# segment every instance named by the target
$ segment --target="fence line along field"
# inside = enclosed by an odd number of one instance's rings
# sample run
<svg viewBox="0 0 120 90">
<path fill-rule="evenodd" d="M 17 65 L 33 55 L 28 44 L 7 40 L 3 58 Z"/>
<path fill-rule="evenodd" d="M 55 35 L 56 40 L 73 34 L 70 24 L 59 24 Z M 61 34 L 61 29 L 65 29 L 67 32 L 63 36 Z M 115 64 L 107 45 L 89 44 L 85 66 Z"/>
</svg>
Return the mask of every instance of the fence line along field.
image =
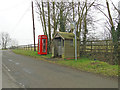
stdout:
<svg viewBox="0 0 120 90">
<path fill-rule="evenodd" d="M 29 44 L 27 45 L 21 45 L 17 47 L 17 49 L 21 49 L 34 51 L 34 44 Z M 35 44 L 35 45 L 37 51 L 38 45 L 38 44 Z"/>
<path fill-rule="evenodd" d="M 114 48 L 114 44 L 113 44 L 112 40 L 98 40 L 94 41 L 86 41 L 86 47 L 83 43 L 83 41 L 81 42 L 80 47 L 80 56 L 85 56 L 90 57 L 96 60 L 96 59 L 104 61 L 111 63 L 112 63 L 113 55 Z M 120 41 L 118 44 L 118 48 L 120 49 Z M 120 50 L 119 51 L 120 53 Z"/>
<path fill-rule="evenodd" d="M 86 45 L 83 44 L 83 41 L 80 42 L 80 56 L 86 56 L 93 59 L 98 60 L 100 60 L 110 63 L 112 62 L 113 56 L 114 46 L 112 40 L 97 40 L 93 41 L 86 41 Z M 27 45 L 21 45 L 16 48 L 20 49 L 29 50 L 33 51 L 34 50 L 34 44 L 31 44 Z M 120 41 L 118 44 L 119 51 L 120 53 Z M 36 47 L 36 51 L 38 47 L 38 44 L 35 45 Z"/>
</svg>

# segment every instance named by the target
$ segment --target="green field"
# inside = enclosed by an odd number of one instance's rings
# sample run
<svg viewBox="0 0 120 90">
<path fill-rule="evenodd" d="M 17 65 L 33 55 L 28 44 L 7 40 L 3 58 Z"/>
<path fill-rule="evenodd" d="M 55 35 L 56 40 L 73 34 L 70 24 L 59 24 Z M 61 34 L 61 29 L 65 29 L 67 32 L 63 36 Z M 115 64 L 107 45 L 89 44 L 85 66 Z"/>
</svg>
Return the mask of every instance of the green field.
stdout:
<svg viewBox="0 0 120 90">
<path fill-rule="evenodd" d="M 46 60 L 45 58 L 49 58 L 52 59 L 51 56 L 51 54 L 45 55 L 38 55 L 37 52 L 32 51 L 28 50 L 19 50 L 15 49 L 17 50 L 13 50 L 14 53 L 24 55 L 33 57 L 37 58 L 41 60 L 48 61 L 48 62 L 57 64 L 70 67 L 74 68 L 78 70 L 83 71 L 91 72 L 106 76 L 114 77 L 118 77 L 118 65 L 111 65 L 105 62 L 100 61 L 96 60 L 97 61 L 91 60 L 89 59 L 84 57 L 80 58 L 76 61 L 73 59 L 68 60 L 66 59 L 59 59 L 55 61 L 50 60 Z"/>
</svg>

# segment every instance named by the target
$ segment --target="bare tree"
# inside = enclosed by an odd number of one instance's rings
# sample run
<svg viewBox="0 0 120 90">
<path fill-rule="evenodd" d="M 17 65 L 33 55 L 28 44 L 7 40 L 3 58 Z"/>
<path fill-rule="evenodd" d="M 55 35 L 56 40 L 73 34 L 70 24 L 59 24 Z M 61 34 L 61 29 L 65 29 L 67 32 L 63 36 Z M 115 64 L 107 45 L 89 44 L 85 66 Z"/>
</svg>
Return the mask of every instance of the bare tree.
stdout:
<svg viewBox="0 0 120 90">
<path fill-rule="evenodd" d="M 106 23 L 105 28 L 109 30 L 107 31 L 109 31 L 111 35 L 110 35 L 112 39 L 114 47 L 113 56 L 113 62 L 111 63 L 116 64 L 118 63 L 117 53 L 118 55 L 117 51 L 118 53 L 117 48 L 118 50 L 118 40 L 119 36 L 118 38 L 119 34 L 118 36 L 119 31 L 120 30 L 115 28 L 115 27 L 117 23 L 118 23 L 118 27 L 119 29 L 119 24 L 116 20 L 117 20 L 119 19 L 115 19 L 119 17 L 117 17 L 115 18 L 113 15 L 112 16 L 112 11 L 110 7 L 111 4 L 112 8 L 113 6 L 115 10 L 114 11 L 115 14 L 117 10 L 118 14 L 119 14 L 119 10 L 117 9 L 113 3 L 114 2 L 111 2 L 107 0 L 105 0 L 105 6 L 101 4 L 97 5 L 96 4 L 96 8 L 106 17 Z M 107 11 L 107 13 L 103 10 L 100 8 L 104 7 Z M 118 15 L 114 15 L 116 16 Z"/>
<path fill-rule="evenodd" d="M 40 18 L 40 20 L 42 24 L 44 35 L 47 35 L 47 28 L 46 21 L 44 7 L 45 9 L 44 2 L 39 2 L 41 1 L 36 0 L 37 12 Z"/>
<path fill-rule="evenodd" d="M 18 46 L 18 41 L 15 39 L 11 39 L 10 44 L 10 46 Z"/>
<path fill-rule="evenodd" d="M 8 33 L 4 32 L 2 32 L 1 35 L 1 41 L 2 49 L 6 49 L 8 45 L 11 40 L 10 35 Z"/>
<path fill-rule="evenodd" d="M 117 11 L 119 15 L 119 11 L 118 10 L 113 3 L 112 1 L 111 4 L 110 4 L 110 1 L 106 0 L 105 0 L 105 4 L 107 5 L 104 5 L 100 3 L 98 5 L 98 3 L 95 5 L 94 5 L 96 9 L 100 11 L 105 17 L 105 24 L 104 28 L 105 26 L 106 30 L 107 28 L 111 35 L 111 38 L 114 38 L 113 34 L 115 31 L 115 25 L 119 22 L 115 21 L 119 18 L 117 17 L 115 17 L 113 16 L 111 12 L 112 12 L 114 11 L 115 15 L 116 16 L 117 16 L 116 13 L 117 15 L 116 11 Z M 110 5 L 113 7 L 115 7 L 113 8 L 116 9 L 112 11 L 112 8 L 111 10 Z M 102 10 L 103 7 L 105 10 Z M 104 11 L 107 10 L 107 13 Z"/>
<path fill-rule="evenodd" d="M 62 2 L 64 1 L 58 2 L 43 2 L 42 0 L 42 2 L 38 0 L 36 0 L 37 10 L 38 15 L 39 13 L 41 24 L 42 22 L 43 30 L 44 34 L 48 36 L 49 42 L 50 44 L 51 40 L 51 37 L 54 36 L 55 32 L 58 30 L 62 32 L 66 32 L 68 28 L 69 30 L 70 28 L 68 27 L 72 21 L 78 22 L 77 23 L 77 36 L 80 37 L 80 35 L 83 24 L 84 22 L 84 27 L 85 31 L 84 36 L 85 37 L 84 40 L 86 40 L 87 28 L 88 24 L 90 26 L 88 22 L 92 22 L 92 17 L 89 13 L 90 9 L 93 5 L 96 0 L 91 1 L 89 0 L 88 2 L 88 0 L 77 2 Z M 73 30 L 69 31 L 72 32 L 73 32 Z"/>
<path fill-rule="evenodd" d="M 47 2 L 47 6 L 48 14 L 48 29 L 49 39 L 49 43 L 51 43 L 51 29 L 50 18 L 51 18 L 50 15 L 50 4 L 51 3 Z"/>
<path fill-rule="evenodd" d="M 56 22 L 55 9 L 55 2 L 52 2 L 53 8 L 52 7 L 53 11 L 53 22 L 54 20 L 53 29 L 54 27 L 53 35 L 54 37 L 56 30 Z"/>
</svg>

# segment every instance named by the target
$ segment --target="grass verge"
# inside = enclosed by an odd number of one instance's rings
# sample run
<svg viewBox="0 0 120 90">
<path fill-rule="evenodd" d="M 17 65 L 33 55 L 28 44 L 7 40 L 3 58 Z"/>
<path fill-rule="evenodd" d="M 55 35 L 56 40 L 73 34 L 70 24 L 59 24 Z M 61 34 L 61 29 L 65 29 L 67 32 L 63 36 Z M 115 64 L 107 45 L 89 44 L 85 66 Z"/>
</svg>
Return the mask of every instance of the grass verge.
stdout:
<svg viewBox="0 0 120 90">
<path fill-rule="evenodd" d="M 43 55 L 38 55 L 36 50 L 36 52 L 29 50 L 17 49 L 13 49 L 12 51 L 17 54 L 25 55 L 26 56 L 30 56 L 38 58 L 42 57 L 45 58 L 51 58 L 51 54 Z"/>
<path fill-rule="evenodd" d="M 111 65 L 105 62 L 100 61 L 96 60 L 96 61 L 88 59 L 89 58 L 79 58 L 76 62 L 74 59 L 66 60 L 68 59 L 54 61 L 50 60 L 44 60 L 52 63 L 55 63 L 61 65 L 68 66 L 79 70 L 84 71 L 91 72 L 99 74 L 106 76 L 114 77 L 118 77 L 118 65 Z M 14 53 L 24 55 L 34 57 L 39 58 L 43 57 L 41 58 L 51 58 L 51 54 L 45 55 L 38 55 L 37 52 L 26 50 L 12 50 Z"/>
</svg>

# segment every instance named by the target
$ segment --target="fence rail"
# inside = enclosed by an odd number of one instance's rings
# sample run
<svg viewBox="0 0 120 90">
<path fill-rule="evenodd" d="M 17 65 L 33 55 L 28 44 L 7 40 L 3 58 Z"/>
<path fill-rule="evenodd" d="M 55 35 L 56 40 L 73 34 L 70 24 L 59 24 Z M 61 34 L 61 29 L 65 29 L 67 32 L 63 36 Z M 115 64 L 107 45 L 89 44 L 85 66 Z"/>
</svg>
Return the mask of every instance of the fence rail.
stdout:
<svg viewBox="0 0 120 90">
<path fill-rule="evenodd" d="M 95 41 L 86 41 L 86 45 L 83 44 L 83 41 L 81 41 L 80 48 L 80 56 L 86 56 L 91 57 L 95 59 L 100 59 L 98 60 L 106 61 L 110 63 L 114 63 L 111 61 L 113 61 L 114 47 L 114 42 L 113 44 L 112 40 L 99 40 Z M 120 52 L 120 42 L 118 42 L 118 49 L 119 51 L 117 52 Z"/>
<path fill-rule="evenodd" d="M 95 41 L 86 41 L 86 47 L 83 43 L 83 41 L 81 41 L 80 48 L 80 53 L 82 51 L 87 52 L 91 52 L 89 51 L 94 52 L 94 51 L 97 52 L 113 52 L 114 46 L 112 42 L 112 40 L 97 40 Z M 16 48 L 21 49 L 30 50 L 34 50 L 34 44 L 29 44 L 27 45 L 20 45 Z M 38 45 L 39 44 L 35 44 L 36 48 L 37 51 Z M 119 49 L 120 47 L 120 41 L 119 43 Z M 85 47 L 85 51 L 84 48 L 83 47 Z"/>
<path fill-rule="evenodd" d="M 31 50 L 31 51 L 34 50 L 34 44 L 30 44 L 26 45 L 20 45 L 16 48 L 18 49 Z M 37 51 L 38 45 L 38 44 L 35 44 L 36 49 Z"/>
</svg>

